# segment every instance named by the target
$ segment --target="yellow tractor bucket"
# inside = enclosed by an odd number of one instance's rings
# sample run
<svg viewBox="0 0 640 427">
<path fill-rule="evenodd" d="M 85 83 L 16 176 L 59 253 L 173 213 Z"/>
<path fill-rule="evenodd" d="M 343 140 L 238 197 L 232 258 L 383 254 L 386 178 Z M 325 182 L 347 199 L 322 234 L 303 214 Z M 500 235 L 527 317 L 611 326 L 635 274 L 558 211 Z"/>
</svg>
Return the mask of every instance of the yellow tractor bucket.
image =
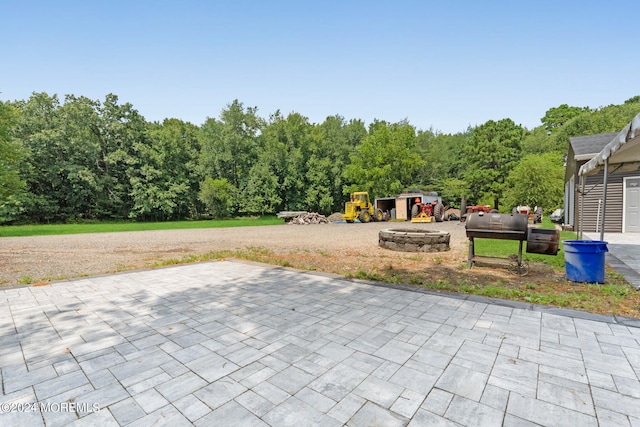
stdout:
<svg viewBox="0 0 640 427">
<path fill-rule="evenodd" d="M 422 212 L 413 218 L 411 220 L 412 223 L 429 223 L 434 221 L 434 217 L 429 216 L 424 212 Z"/>
</svg>

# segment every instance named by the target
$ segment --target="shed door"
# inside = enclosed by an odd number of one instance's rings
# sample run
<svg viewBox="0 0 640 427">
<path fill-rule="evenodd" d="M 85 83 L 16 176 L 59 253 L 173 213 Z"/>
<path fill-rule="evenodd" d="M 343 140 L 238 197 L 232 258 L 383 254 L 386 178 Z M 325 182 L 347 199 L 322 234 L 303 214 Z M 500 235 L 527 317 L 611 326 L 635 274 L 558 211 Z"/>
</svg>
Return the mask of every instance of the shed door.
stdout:
<svg viewBox="0 0 640 427">
<path fill-rule="evenodd" d="M 626 178 L 625 183 L 625 232 L 640 232 L 640 178 Z"/>
<path fill-rule="evenodd" d="M 407 213 L 407 206 L 406 199 L 404 198 L 396 198 L 396 219 L 408 220 Z"/>
</svg>

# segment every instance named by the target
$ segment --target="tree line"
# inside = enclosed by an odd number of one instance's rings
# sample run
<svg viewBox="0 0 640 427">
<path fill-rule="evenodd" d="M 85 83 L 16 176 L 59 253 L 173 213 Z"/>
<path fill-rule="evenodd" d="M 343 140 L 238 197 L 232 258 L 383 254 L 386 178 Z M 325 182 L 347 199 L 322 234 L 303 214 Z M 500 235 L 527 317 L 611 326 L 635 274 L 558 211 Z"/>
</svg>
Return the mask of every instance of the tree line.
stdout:
<svg viewBox="0 0 640 427">
<path fill-rule="evenodd" d="M 35 92 L 28 100 L 0 101 L 0 223 L 39 223 L 96 220 L 165 220 L 273 213 L 282 210 L 304 210 L 327 214 L 341 210 L 350 191 L 368 191 L 372 197 L 389 197 L 411 188 L 439 192 L 446 205 L 457 206 L 463 194 L 471 203 L 488 204 L 505 211 L 518 204 L 538 205 L 550 210 L 562 205 L 564 166 L 568 137 L 621 130 L 640 110 L 640 97 L 631 98 L 623 104 L 597 108 L 560 106 L 547 110 L 539 127 L 529 130 L 507 118 L 485 123 L 454 134 L 417 129 L 407 121 L 391 123 L 377 119 L 367 127 L 362 120 L 331 116 L 318 125 L 296 111 L 285 116 L 278 111 L 263 119 L 255 107 L 247 107 L 236 99 L 225 107 L 217 118 L 208 118 L 200 127 L 174 118 L 149 123 L 130 103 L 120 103 L 117 96 L 109 93 L 102 101 L 67 94 L 62 103 L 58 96 Z"/>
</svg>

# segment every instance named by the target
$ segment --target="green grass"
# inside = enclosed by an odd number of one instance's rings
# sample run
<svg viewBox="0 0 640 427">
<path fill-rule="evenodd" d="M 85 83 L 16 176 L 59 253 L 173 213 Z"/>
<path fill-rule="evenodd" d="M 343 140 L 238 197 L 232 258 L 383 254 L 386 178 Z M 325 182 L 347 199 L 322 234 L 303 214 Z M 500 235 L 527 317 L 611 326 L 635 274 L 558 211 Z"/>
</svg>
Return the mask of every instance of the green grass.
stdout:
<svg viewBox="0 0 640 427">
<path fill-rule="evenodd" d="M 30 284 L 36 282 L 31 276 L 25 275 L 18 281 L 18 284 L 23 285 Z"/>
<path fill-rule="evenodd" d="M 273 215 L 256 218 L 242 218 L 223 220 L 174 221 L 160 222 L 109 222 L 66 224 L 18 225 L 14 226 L 0 226 L 0 237 L 13 237 L 47 235 L 74 234 L 155 230 L 193 229 L 202 228 L 214 228 L 271 225 L 284 224 L 282 220 Z"/>
<path fill-rule="evenodd" d="M 538 224 L 538 227 L 551 229 L 555 228 L 555 223 L 554 223 L 550 220 L 548 216 L 544 216 L 541 224 Z"/>
</svg>

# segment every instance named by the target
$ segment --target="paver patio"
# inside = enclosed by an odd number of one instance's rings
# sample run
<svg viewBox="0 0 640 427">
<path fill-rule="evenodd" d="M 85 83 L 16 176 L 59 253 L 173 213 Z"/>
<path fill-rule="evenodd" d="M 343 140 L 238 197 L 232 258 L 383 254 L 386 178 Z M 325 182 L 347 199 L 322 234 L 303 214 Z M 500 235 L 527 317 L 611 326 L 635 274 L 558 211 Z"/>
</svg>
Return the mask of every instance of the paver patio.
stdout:
<svg viewBox="0 0 640 427">
<path fill-rule="evenodd" d="M 399 426 L 446 425 L 521 426 L 525 425 L 640 426 L 640 322 L 521 304 L 435 294 L 411 288 L 378 286 L 363 282 L 236 261 L 194 264 L 60 282 L 45 286 L 0 290 L 0 371 L 2 387 L 0 425 L 58 426 L 67 425 L 148 425 Z"/>
</svg>

